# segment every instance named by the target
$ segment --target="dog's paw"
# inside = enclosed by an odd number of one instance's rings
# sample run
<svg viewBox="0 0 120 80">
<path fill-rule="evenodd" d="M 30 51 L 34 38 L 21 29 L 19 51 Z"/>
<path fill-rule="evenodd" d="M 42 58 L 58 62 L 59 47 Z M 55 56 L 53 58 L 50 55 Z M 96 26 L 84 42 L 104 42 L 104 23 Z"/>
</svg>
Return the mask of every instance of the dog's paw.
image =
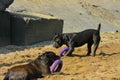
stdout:
<svg viewBox="0 0 120 80">
<path fill-rule="evenodd" d="M 92 56 L 89 54 L 85 55 L 88 56 Z"/>
</svg>

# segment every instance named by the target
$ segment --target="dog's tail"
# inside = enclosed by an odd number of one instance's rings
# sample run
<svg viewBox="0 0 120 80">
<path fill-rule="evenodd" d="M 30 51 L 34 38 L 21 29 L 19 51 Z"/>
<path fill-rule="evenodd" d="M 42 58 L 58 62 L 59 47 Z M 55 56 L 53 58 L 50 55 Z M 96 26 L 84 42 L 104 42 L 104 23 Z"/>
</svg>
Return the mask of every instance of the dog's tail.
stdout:
<svg viewBox="0 0 120 80">
<path fill-rule="evenodd" d="M 98 33 L 100 33 L 101 25 L 101 23 L 99 23 L 98 28 Z"/>
</svg>

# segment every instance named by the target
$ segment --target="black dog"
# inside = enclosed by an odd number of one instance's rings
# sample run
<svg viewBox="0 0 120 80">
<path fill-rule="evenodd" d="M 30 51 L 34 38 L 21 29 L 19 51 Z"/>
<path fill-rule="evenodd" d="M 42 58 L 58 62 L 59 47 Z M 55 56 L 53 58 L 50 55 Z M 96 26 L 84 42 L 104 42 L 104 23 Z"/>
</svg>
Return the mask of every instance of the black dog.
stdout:
<svg viewBox="0 0 120 80">
<path fill-rule="evenodd" d="M 53 47 L 58 48 L 62 46 L 64 43 L 69 49 L 65 55 L 70 56 L 71 56 L 72 52 L 73 52 L 75 47 L 78 47 L 84 45 L 86 42 L 87 44 L 88 51 L 87 56 L 89 56 L 91 52 L 91 47 L 94 43 L 94 50 L 93 55 L 95 56 L 96 55 L 96 51 L 99 45 L 100 39 L 100 32 L 101 24 L 98 25 L 98 30 L 90 29 L 88 29 L 78 33 L 73 33 L 59 34 L 55 35 L 54 40 Z"/>
<path fill-rule="evenodd" d="M 13 67 L 10 69 L 8 71 L 4 79 L 5 80 L 34 80 L 32 79 L 36 80 L 37 78 L 41 78 L 42 77 L 50 74 L 51 72 L 50 71 L 50 67 L 53 63 L 55 60 L 59 59 L 61 58 L 54 53 L 52 52 L 46 52 L 44 53 L 38 57 L 38 58 L 31 62 L 27 64 Z"/>
</svg>

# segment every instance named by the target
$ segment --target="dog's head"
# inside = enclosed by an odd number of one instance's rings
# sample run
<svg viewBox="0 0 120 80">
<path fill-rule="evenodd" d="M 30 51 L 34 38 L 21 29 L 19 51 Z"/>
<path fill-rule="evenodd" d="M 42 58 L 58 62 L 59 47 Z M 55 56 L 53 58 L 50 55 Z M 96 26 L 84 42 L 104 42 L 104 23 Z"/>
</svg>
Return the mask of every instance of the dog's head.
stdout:
<svg viewBox="0 0 120 80">
<path fill-rule="evenodd" d="M 47 52 L 42 53 L 42 55 L 38 56 L 38 59 L 42 61 L 49 66 L 51 66 L 55 60 L 59 59 L 61 58 L 54 53 L 54 52 L 49 51 Z"/>
<path fill-rule="evenodd" d="M 57 48 L 61 47 L 64 43 L 63 44 L 63 39 L 62 34 L 56 34 L 53 39 L 54 43 L 53 41 L 53 47 Z"/>
</svg>

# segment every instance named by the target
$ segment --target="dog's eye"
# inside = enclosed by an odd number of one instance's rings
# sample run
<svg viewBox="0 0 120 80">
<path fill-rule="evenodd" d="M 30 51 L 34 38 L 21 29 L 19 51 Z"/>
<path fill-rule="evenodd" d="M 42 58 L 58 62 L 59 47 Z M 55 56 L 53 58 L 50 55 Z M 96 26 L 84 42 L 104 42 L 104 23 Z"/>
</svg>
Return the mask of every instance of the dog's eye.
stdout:
<svg viewBox="0 0 120 80">
<path fill-rule="evenodd" d="M 56 40 L 57 44 L 58 43 L 60 42 Z"/>
<path fill-rule="evenodd" d="M 53 38 L 54 41 L 60 37 L 58 35 Z"/>
<path fill-rule="evenodd" d="M 55 42 L 60 43 L 60 40 L 58 39 L 55 40 L 57 41 Z"/>
</svg>

